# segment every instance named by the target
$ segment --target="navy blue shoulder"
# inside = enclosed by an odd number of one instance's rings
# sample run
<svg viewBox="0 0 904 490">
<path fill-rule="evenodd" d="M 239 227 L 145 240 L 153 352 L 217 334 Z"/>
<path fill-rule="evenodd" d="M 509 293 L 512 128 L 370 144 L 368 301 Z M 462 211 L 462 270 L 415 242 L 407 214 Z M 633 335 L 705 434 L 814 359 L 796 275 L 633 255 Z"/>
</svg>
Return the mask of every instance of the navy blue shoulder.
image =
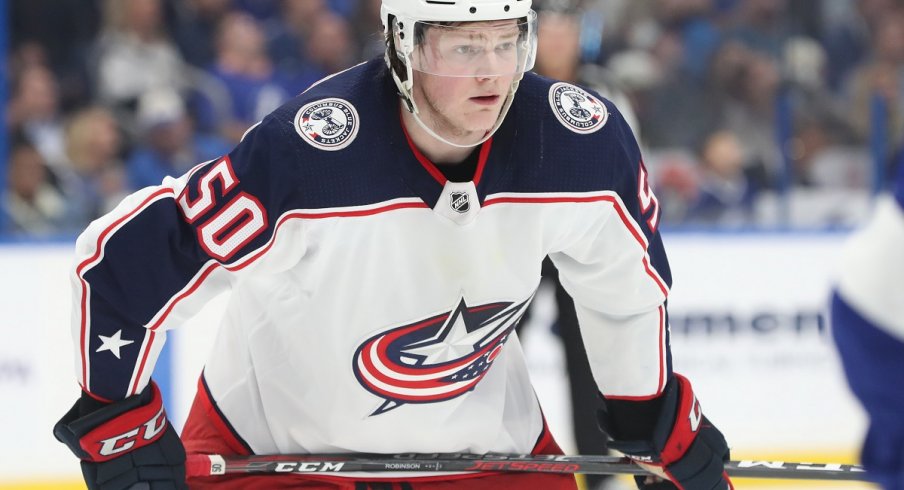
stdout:
<svg viewBox="0 0 904 490">
<path fill-rule="evenodd" d="M 338 207 L 362 205 L 403 197 L 411 197 L 411 191 L 405 187 L 388 167 L 393 164 L 393 154 L 399 151 L 399 139 L 387 137 L 387 129 L 398 125 L 398 102 L 382 60 L 374 59 L 322 80 L 270 114 L 257 126 L 251 129 L 240 144 L 230 155 L 237 172 L 243 167 L 260 182 L 261 190 L 270 199 L 281 204 L 281 210 Z"/>
<path fill-rule="evenodd" d="M 509 116 L 517 134 L 513 139 L 516 169 L 511 192 L 590 192 L 606 190 L 627 191 L 624 187 L 635 182 L 641 160 L 640 151 L 628 124 L 613 103 L 589 88 L 553 80 L 529 72 L 523 78 Z"/>
</svg>

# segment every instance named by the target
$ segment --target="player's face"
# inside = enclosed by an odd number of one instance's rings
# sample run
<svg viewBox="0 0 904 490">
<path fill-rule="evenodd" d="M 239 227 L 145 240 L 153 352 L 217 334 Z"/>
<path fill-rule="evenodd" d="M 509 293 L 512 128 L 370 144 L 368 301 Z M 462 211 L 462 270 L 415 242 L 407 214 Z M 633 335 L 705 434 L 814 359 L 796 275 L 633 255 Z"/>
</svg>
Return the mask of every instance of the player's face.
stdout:
<svg viewBox="0 0 904 490">
<path fill-rule="evenodd" d="M 438 76 L 415 72 L 413 93 L 422 120 L 441 135 L 448 136 L 461 143 L 481 139 L 495 124 L 512 83 L 514 76 L 476 77 L 466 78 Z"/>
<path fill-rule="evenodd" d="M 481 139 L 496 123 L 513 81 L 523 68 L 523 58 L 518 47 L 519 28 L 515 20 L 486 23 L 472 23 L 452 28 L 431 27 L 424 31 L 424 42 L 415 56 L 413 93 L 422 121 L 443 136 L 464 144 Z"/>
</svg>

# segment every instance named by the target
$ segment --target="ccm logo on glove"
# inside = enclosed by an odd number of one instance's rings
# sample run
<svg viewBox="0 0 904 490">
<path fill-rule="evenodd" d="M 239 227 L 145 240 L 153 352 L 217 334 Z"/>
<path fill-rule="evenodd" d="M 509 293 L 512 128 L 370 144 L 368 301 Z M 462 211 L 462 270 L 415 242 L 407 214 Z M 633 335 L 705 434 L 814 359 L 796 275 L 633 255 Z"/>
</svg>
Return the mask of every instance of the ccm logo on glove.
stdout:
<svg viewBox="0 0 904 490">
<path fill-rule="evenodd" d="M 112 403 L 79 418 L 79 401 L 57 425 L 54 432 L 58 439 L 66 443 L 83 460 L 98 462 L 107 461 L 123 454 L 148 445 L 159 439 L 168 427 L 166 415 L 158 387 L 152 382 L 141 396 L 134 396 L 118 402 Z"/>
<path fill-rule="evenodd" d="M 90 490 L 121 490 L 130 488 L 151 490 L 167 490 L 187 489 L 185 481 L 185 453 L 182 443 L 172 425 L 168 423 L 158 387 L 152 380 L 141 393 L 115 402 L 104 403 L 84 393 L 54 427 L 54 435 L 63 442 L 82 460 L 81 467 L 86 484 Z"/>
<path fill-rule="evenodd" d="M 159 411 L 149 420 L 144 423 L 139 427 L 133 429 L 126 432 L 100 441 L 101 447 L 97 453 L 101 456 L 114 456 L 118 454 L 129 450 L 133 448 L 139 439 L 144 441 L 151 442 L 157 439 L 166 427 L 167 421 L 163 407 L 161 406 Z M 93 452 L 88 448 L 83 448 L 90 453 Z M 88 439 L 92 436 L 89 432 Z"/>
</svg>

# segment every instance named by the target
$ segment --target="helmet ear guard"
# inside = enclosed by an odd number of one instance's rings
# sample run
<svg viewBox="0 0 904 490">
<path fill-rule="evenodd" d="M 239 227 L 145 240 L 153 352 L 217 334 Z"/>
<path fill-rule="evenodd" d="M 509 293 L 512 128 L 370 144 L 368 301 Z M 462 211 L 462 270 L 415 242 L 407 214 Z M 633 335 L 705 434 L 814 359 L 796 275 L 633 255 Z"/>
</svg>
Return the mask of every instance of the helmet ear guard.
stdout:
<svg viewBox="0 0 904 490">
<path fill-rule="evenodd" d="M 406 105 L 407 110 L 412 113 L 417 113 L 417 109 L 412 96 L 413 80 L 413 75 L 410 62 L 406 62 L 404 58 L 399 55 L 398 41 L 401 41 L 401 37 L 393 33 L 397 30 L 392 26 L 397 23 L 395 15 L 389 14 L 388 17 L 384 17 L 384 33 L 386 45 L 386 49 L 384 57 L 395 84 L 399 90 L 399 94 Z"/>
</svg>

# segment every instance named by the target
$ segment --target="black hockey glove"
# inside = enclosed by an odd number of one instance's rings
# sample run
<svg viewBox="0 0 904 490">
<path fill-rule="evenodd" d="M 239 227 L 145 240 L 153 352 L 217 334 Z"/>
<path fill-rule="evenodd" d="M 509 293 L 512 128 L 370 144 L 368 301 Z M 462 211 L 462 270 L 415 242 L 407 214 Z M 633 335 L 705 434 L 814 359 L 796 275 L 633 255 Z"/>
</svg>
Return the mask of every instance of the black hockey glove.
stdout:
<svg viewBox="0 0 904 490">
<path fill-rule="evenodd" d="M 668 479 L 663 481 L 645 476 L 636 476 L 635 481 L 641 490 L 733 490 L 733 485 L 724 470 L 724 463 L 730 459 L 729 449 L 723 435 L 703 414 L 688 380 L 676 373 L 660 397 L 649 401 L 606 400 L 606 410 L 600 412 L 601 427 L 615 440 L 609 442 L 608 447 L 621 452 L 654 473 Z"/>
<path fill-rule="evenodd" d="M 126 490 L 136 484 L 135 489 L 154 490 L 187 489 L 185 481 L 185 451 L 180 439 L 166 417 L 159 389 L 152 381 L 140 394 L 109 404 L 103 404 L 84 394 L 54 427 L 54 436 L 66 445 L 81 459 L 82 472 L 89 490 Z"/>
</svg>

